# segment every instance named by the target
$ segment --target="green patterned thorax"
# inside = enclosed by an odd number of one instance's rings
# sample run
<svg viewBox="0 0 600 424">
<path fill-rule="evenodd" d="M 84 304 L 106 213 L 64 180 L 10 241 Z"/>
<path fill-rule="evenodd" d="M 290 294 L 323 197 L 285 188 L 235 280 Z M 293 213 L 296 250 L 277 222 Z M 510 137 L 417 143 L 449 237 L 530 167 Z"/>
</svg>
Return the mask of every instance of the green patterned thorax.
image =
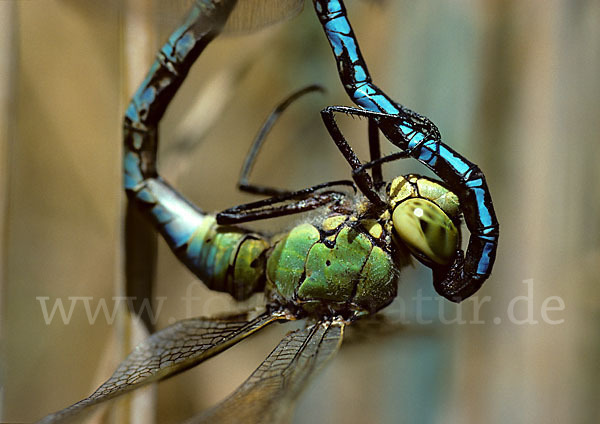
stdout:
<svg viewBox="0 0 600 424">
<path fill-rule="evenodd" d="M 336 313 L 371 313 L 390 303 L 396 295 L 396 283 L 394 279 L 394 267 L 390 254 L 375 243 L 377 239 L 384 237 L 383 227 L 375 220 L 358 221 L 355 217 L 343 215 L 334 215 L 328 217 L 317 225 L 303 224 L 296 227 L 280 240 L 276 244 L 267 261 L 267 281 L 287 304 L 301 307 L 304 311 L 318 313 L 329 311 Z"/>
<path fill-rule="evenodd" d="M 303 278 L 306 259 L 309 251 L 319 241 L 320 237 L 319 231 L 313 226 L 309 224 L 302 224 L 293 229 L 282 239 L 277 243 L 267 262 L 267 281 L 274 283 L 280 295 L 287 300 L 293 300 L 297 288 Z"/>
</svg>

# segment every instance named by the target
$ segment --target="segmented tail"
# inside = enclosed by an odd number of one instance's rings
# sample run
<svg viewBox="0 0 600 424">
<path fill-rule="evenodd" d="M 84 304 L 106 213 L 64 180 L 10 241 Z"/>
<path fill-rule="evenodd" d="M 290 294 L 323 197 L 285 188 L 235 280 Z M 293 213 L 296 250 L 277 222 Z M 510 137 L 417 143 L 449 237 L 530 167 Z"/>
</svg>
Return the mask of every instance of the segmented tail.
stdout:
<svg viewBox="0 0 600 424">
<path fill-rule="evenodd" d="M 156 168 L 158 140 L 158 124 L 171 100 L 183 82 L 194 62 L 208 44 L 218 35 L 235 5 L 237 0 L 205 0 L 195 2 L 183 25 L 176 29 L 160 51 L 146 78 L 133 97 L 127 109 L 124 120 L 124 187 L 128 197 L 151 221 L 180 260 L 213 290 L 229 292 L 237 299 L 247 298 L 252 292 L 261 290 L 264 283 L 263 251 L 268 247 L 266 241 L 257 236 L 217 225 L 213 217 L 205 214 L 189 202 L 160 177 Z"/>
</svg>

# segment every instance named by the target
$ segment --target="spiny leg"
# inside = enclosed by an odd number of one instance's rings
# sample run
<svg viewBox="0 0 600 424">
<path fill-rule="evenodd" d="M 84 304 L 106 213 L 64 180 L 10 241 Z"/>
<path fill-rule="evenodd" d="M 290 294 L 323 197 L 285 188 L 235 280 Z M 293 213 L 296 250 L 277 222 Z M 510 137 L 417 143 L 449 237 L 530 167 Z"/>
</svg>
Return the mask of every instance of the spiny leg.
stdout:
<svg viewBox="0 0 600 424">
<path fill-rule="evenodd" d="M 379 127 L 389 141 L 434 171 L 458 196 L 467 226 L 471 234 L 466 256 L 459 250 L 451 266 L 434 268 L 434 285 L 438 293 L 450 300 L 460 302 L 478 290 L 491 273 L 496 254 L 499 231 L 499 225 L 495 215 L 491 197 L 483 174 L 478 167 L 441 142 L 441 138 L 437 127 L 425 117 L 396 103 L 373 83 L 347 16 L 342 0 L 313 0 L 314 6 L 336 58 L 339 74 L 344 87 L 353 102 L 359 106 L 373 112 L 381 112 L 399 117 L 395 121 L 385 120 L 379 121 Z M 354 165 L 352 171 L 361 172 Z"/>
<path fill-rule="evenodd" d="M 236 206 L 225 210 L 217 214 L 217 222 L 222 225 L 228 225 L 254 221 L 290 215 L 310 211 L 324 206 L 342 203 L 346 198 L 348 194 L 342 192 L 329 190 L 321 192 L 320 191 L 330 187 L 341 186 L 347 186 L 356 189 L 352 181 L 344 180 L 340 180 L 321 184 L 300 190 L 283 194 L 266 199 Z"/>
<path fill-rule="evenodd" d="M 358 168 L 356 172 L 362 172 L 368 169 L 374 169 L 381 166 L 382 164 L 395 161 L 397 160 L 411 158 L 410 153 L 403 151 L 399 151 L 393 153 L 369 162 L 365 163 Z"/>
<path fill-rule="evenodd" d="M 274 125 L 283 112 L 296 100 L 307 93 L 318 91 L 323 92 L 324 90 L 320 85 L 310 85 L 292 94 L 278 105 L 275 108 L 270 114 L 259 131 L 250 148 L 241 171 L 238 183 L 238 188 L 242 191 L 254 194 L 272 196 L 276 196 L 290 193 L 290 191 L 260 185 L 250 184 L 249 179 L 249 175 L 252 170 L 258 154 L 266 138 Z"/>
<path fill-rule="evenodd" d="M 255 194 L 270 195 L 275 197 L 264 202 L 255 202 L 230 208 L 217 214 L 217 221 L 221 224 L 232 224 L 252 221 L 303 212 L 320 207 L 333 201 L 334 197 L 320 195 L 309 199 L 302 199 L 295 203 L 278 206 L 271 206 L 288 200 L 297 199 L 299 194 L 309 193 L 321 188 L 339 184 L 336 182 L 320 185 L 296 192 L 292 192 L 270 187 L 254 185 L 249 183 L 249 175 L 254 165 L 258 153 L 271 129 L 276 121 L 289 105 L 303 95 L 313 91 L 323 91 L 322 87 L 315 85 L 311 85 L 294 93 L 278 105 L 271 113 L 261 128 L 250 149 L 243 166 L 238 183 L 238 189 Z M 398 155 L 391 157 L 381 158 L 379 138 L 379 129 L 374 120 L 369 119 L 368 133 L 371 159 L 369 163 L 359 166 L 360 174 L 365 169 L 372 168 L 374 184 L 377 189 L 383 182 L 381 163 L 396 159 Z M 343 113 L 352 113 L 364 116 L 364 110 L 349 108 Z"/>
<path fill-rule="evenodd" d="M 381 169 L 381 164 L 390 162 L 401 159 L 410 158 L 410 151 L 400 151 L 381 157 L 379 141 L 379 127 L 380 123 L 385 121 L 394 122 L 398 120 L 398 116 L 351 107 L 341 106 L 329 106 L 324 110 L 328 116 L 328 120 L 332 119 L 333 113 L 341 113 L 362 118 L 368 118 L 369 126 L 368 130 L 371 161 L 363 164 L 353 169 L 353 174 L 362 174 L 368 169 L 372 169 L 374 182 L 379 178 L 382 182 Z M 410 138 L 418 134 L 415 130 L 407 136 Z"/>
<path fill-rule="evenodd" d="M 321 115 L 325 125 L 333 140 L 340 151 L 352 168 L 352 176 L 358 187 L 365 196 L 378 208 L 382 209 L 386 207 L 386 203 L 381 198 L 377 191 L 373 180 L 344 137 L 335 120 L 334 113 L 339 112 L 359 116 L 367 117 L 376 120 L 380 118 L 386 118 L 385 114 L 375 113 L 354 108 L 335 106 L 331 106 L 321 110 Z M 378 166 L 377 162 L 374 166 Z"/>
<path fill-rule="evenodd" d="M 368 132 L 369 148 L 371 163 L 376 163 L 381 157 L 381 152 L 379 136 L 379 129 L 376 122 L 369 118 L 368 125 Z M 373 164 L 372 170 L 372 174 L 373 183 L 378 190 L 383 183 L 383 177 L 381 163 Z"/>
<path fill-rule="evenodd" d="M 367 191 L 361 190 L 371 201 L 376 204 L 369 196 L 373 196 L 373 190 L 378 198 L 379 196 L 376 192 L 383 183 L 381 164 L 410 157 L 410 153 L 404 151 L 396 152 L 386 156 L 381 157 L 378 134 L 379 130 L 379 122 L 389 120 L 396 121 L 398 117 L 393 115 L 365 110 L 352 107 L 338 106 L 330 106 L 323 110 L 321 113 L 326 126 L 336 144 L 353 169 L 352 174 L 359 187 L 367 187 Z M 369 142 L 371 161 L 363 164 L 355 154 L 341 133 L 333 115 L 335 112 L 342 113 L 353 116 L 368 118 L 369 122 Z M 366 171 L 368 169 L 373 169 L 373 178 L 372 182 Z"/>
</svg>

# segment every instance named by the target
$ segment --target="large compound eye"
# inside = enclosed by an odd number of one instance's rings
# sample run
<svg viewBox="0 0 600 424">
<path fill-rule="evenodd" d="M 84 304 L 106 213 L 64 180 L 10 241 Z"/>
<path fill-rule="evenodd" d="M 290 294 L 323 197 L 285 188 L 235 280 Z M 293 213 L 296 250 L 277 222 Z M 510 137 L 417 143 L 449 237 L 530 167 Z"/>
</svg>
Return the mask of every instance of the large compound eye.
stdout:
<svg viewBox="0 0 600 424">
<path fill-rule="evenodd" d="M 421 198 L 411 198 L 399 204 L 394 210 L 392 219 L 395 230 L 399 236 L 416 256 L 441 265 L 449 264 L 458 248 L 459 238 L 458 230 L 452 221 L 444 211 L 431 201 Z"/>
</svg>

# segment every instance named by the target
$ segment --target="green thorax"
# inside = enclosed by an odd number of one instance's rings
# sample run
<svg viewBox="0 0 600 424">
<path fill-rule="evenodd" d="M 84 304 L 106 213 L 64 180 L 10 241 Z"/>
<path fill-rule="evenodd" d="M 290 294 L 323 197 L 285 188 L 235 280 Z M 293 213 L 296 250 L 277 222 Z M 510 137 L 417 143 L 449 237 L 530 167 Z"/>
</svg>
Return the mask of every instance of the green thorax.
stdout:
<svg viewBox="0 0 600 424">
<path fill-rule="evenodd" d="M 389 304 L 396 295 L 395 267 L 390 253 L 391 247 L 390 232 L 386 227 L 390 217 L 383 217 L 379 220 L 365 219 L 359 220 L 353 216 L 334 213 L 316 224 L 300 224 L 274 243 L 274 247 L 267 260 L 267 287 L 272 297 L 287 305 L 300 308 L 308 313 L 353 314 L 372 313 Z"/>
</svg>

